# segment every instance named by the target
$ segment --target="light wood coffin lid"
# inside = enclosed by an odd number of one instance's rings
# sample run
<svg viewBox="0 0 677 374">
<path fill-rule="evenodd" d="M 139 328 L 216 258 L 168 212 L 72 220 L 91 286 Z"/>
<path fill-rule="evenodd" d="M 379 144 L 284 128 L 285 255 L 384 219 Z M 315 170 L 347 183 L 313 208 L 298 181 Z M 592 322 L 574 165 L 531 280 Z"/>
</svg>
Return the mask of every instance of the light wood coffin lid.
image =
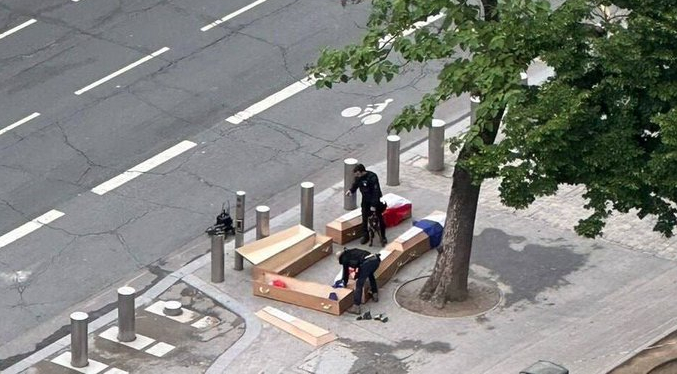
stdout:
<svg viewBox="0 0 677 374">
<path fill-rule="evenodd" d="M 315 235 L 314 231 L 300 225 L 298 225 L 274 234 L 267 237 L 245 245 L 236 249 L 236 251 L 253 264 L 257 265 L 300 242 L 307 240 Z"/>
<path fill-rule="evenodd" d="M 332 238 L 325 236 L 316 234 L 314 238 L 315 239 L 313 245 L 308 247 L 302 252 L 296 253 L 292 250 L 286 250 L 254 267 L 252 271 L 255 279 L 260 277 L 259 271 L 265 271 L 287 276 L 294 276 L 333 252 L 332 243 Z"/>
<path fill-rule="evenodd" d="M 297 318 L 275 308 L 268 306 L 255 313 L 258 317 L 267 322 L 316 347 L 320 346 L 337 339 L 336 335 L 331 332 L 306 321 Z"/>
<path fill-rule="evenodd" d="M 359 208 L 344 214 L 326 225 L 327 228 L 331 228 L 336 230 L 341 231 L 360 225 L 362 221 L 361 208 Z"/>
</svg>

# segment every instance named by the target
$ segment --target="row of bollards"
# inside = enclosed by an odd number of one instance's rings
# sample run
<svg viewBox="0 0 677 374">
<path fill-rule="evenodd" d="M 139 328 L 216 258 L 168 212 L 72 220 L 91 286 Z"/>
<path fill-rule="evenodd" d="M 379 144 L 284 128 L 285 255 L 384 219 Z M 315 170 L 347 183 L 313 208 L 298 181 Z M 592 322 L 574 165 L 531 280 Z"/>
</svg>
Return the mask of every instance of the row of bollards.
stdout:
<svg viewBox="0 0 677 374">
<path fill-rule="evenodd" d="M 431 171 L 444 171 L 444 165 L 445 121 L 434 119 L 429 127 L 428 142 L 428 162 L 427 169 Z M 386 174 L 386 185 L 391 186 L 398 186 L 400 182 L 400 137 L 396 135 L 387 135 Z M 310 229 L 314 229 L 313 215 L 314 195 L 314 183 L 304 181 L 301 185 L 300 224 Z M 224 257 L 223 236 L 215 235 L 211 237 L 212 281 L 216 283 L 224 281 Z M 347 157 L 344 161 L 344 181 L 343 188 L 344 194 L 343 209 L 348 210 L 353 210 L 357 208 L 357 200 L 356 193 L 346 197 L 345 192 L 354 184 L 354 175 L 353 170 L 359 160 Z M 235 221 L 235 249 L 244 245 L 244 233 L 245 191 L 236 191 L 237 199 Z M 266 206 L 257 206 L 256 211 L 256 240 L 270 236 L 270 209 Z M 475 123 L 477 118 L 477 110 L 480 104 L 480 98 L 476 96 L 470 96 L 470 120 L 471 124 Z M 234 270 L 243 270 L 243 257 L 235 250 L 234 255 Z M 520 74 L 520 83 L 528 86 L 528 78 L 525 72 Z"/>
<path fill-rule="evenodd" d="M 71 329 L 71 367 L 80 368 L 88 366 L 88 329 L 89 315 L 84 312 L 75 312 L 70 315 Z M 117 339 L 121 342 L 130 342 L 136 340 L 135 325 L 135 304 L 136 290 L 131 287 L 122 287 L 117 290 L 118 296 L 118 334 Z M 444 169 L 444 135 L 445 123 L 440 120 L 433 120 L 429 132 L 429 157 L 427 169 L 431 171 L 439 171 Z M 400 144 L 400 136 L 390 134 L 387 138 L 387 153 L 386 180 L 388 186 L 399 186 Z M 211 235 L 211 282 L 218 283 L 224 281 L 224 235 Z M 314 183 L 304 181 L 301 185 L 301 203 L 300 224 L 313 230 Z M 245 191 L 236 191 L 235 249 L 244 245 Z M 270 208 L 266 206 L 256 206 L 256 240 L 270 236 Z M 359 162 L 353 158 L 346 158 L 344 162 L 344 192 L 348 190 L 354 182 L 353 168 Z M 476 120 L 476 113 L 480 103 L 480 98 L 473 95 L 470 99 L 470 119 L 472 125 Z M 181 311 L 181 304 L 177 302 L 167 302 L 164 311 L 167 315 L 179 315 Z M 343 206 L 345 210 L 357 209 L 356 194 L 349 196 L 344 196 Z M 243 257 L 234 251 L 234 270 L 243 270 Z M 522 85 L 528 85 L 528 76 L 523 72 L 520 76 Z"/>
<path fill-rule="evenodd" d="M 89 316 L 87 313 L 78 311 L 70 314 L 71 332 L 71 366 L 78 368 L 82 368 L 88 366 L 89 362 L 88 357 L 88 328 Z M 121 342 L 130 342 L 136 340 L 135 325 L 135 302 L 136 292 L 134 288 L 125 286 L 118 289 L 118 334 L 117 339 Z"/>
<path fill-rule="evenodd" d="M 75 312 L 70 315 L 71 327 L 71 366 L 81 368 L 88 366 L 88 330 L 89 314 L 82 312 Z M 135 325 L 135 301 L 136 291 L 131 287 L 120 287 L 118 291 L 118 334 L 117 339 L 121 342 L 130 342 L 136 340 Z M 429 157 L 427 169 L 431 171 L 439 171 L 444 169 L 444 136 L 445 122 L 434 119 L 429 131 Z M 387 138 L 386 179 L 388 186 L 399 186 L 400 144 L 400 136 L 390 134 Z M 211 235 L 211 282 L 218 283 L 224 281 L 224 235 Z M 313 226 L 314 184 L 310 182 L 302 182 L 301 190 L 300 224 L 312 230 Z M 235 249 L 244 245 L 245 191 L 236 191 Z M 270 208 L 266 206 L 256 206 L 256 240 L 270 236 Z M 344 162 L 344 192 L 348 190 L 354 182 L 353 168 L 359 162 L 353 158 L 346 158 Z M 470 99 L 471 110 L 470 115 L 471 124 L 476 121 L 476 113 L 480 103 L 480 98 L 473 95 Z M 347 197 L 344 193 L 343 209 L 352 210 L 357 209 L 356 194 Z M 165 314 L 174 315 L 181 313 L 181 305 L 177 302 L 168 302 Z M 234 270 L 243 270 L 243 257 L 234 251 Z M 522 85 L 528 85 L 527 74 L 520 75 Z"/>
</svg>

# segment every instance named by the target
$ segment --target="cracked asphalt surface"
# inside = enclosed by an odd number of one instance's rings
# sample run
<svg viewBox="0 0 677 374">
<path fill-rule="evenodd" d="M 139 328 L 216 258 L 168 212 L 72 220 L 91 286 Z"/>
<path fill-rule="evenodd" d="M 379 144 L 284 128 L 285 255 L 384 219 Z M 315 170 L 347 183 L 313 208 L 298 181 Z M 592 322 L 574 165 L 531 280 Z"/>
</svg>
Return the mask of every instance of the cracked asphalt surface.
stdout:
<svg viewBox="0 0 677 374">
<path fill-rule="evenodd" d="M 305 77 L 304 66 L 315 61 L 320 47 L 343 45 L 358 41 L 368 14 L 368 3 L 342 8 L 335 0 L 283 0 L 266 2 L 204 33 L 200 28 L 249 4 L 249 0 L 139 0 L 135 1 L 3 0 L 0 4 L 0 31 L 5 31 L 33 17 L 38 22 L 0 41 L 0 129 L 38 111 L 42 115 L 0 136 L 0 236 L 55 208 L 65 216 L 0 249 L 0 367 L 64 334 L 68 314 L 78 308 L 91 312 L 109 309 L 115 285 L 144 276 L 148 285 L 207 248 L 198 248 L 174 264 L 170 259 L 202 235 L 227 199 L 234 208 L 236 190 L 247 191 L 247 226 L 252 226 L 256 205 L 270 205 L 275 216 L 298 203 L 298 185 L 306 179 L 315 183 L 317 193 L 342 178 L 344 157 L 355 157 L 367 164 L 385 157 L 385 127 L 405 104 L 413 103 L 435 83 L 437 66 L 408 66 L 405 74 L 387 85 L 348 84 L 329 91 L 310 88 L 240 124 L 229 124 L 226 118 Z M 198 146 L 103 196 L 93 194 L 90 189 L 183 140 L 194 141 Z M 376 125 L 362 125 L 358 118 L 343 118 L 340 114 L 344 108 L 382 102 L 387 98 L 394 99 Z M 165 46 L 171 50 L 77 97 L 73 92 Z M 464 99 L 452 104 L 443 118 L 449 121 L 466 113 Z M 403 145 L 425 136 L 424 131 L 403 135 Z"/>
</svg>

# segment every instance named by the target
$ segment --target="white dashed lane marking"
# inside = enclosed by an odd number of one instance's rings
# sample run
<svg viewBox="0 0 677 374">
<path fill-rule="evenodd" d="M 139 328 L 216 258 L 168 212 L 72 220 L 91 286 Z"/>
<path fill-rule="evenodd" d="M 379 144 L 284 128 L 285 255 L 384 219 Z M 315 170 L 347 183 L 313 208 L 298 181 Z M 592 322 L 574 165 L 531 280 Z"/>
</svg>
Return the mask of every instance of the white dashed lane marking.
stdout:
<svg viewBox="0 0 677 374">
<path fill-rule="evenodd" d="M 0 236 L 0 248 L 1 248 L 19 239 L 48 224 L 64 215 L 65 214 L 57 210 L 50 210 L 50 211 L 28 222 L 4 235 Z"/>
<path fill-rule="evenodd" d="M 196 146 L 196 143 L 189 141 L 182 141 L 182 142 L 141 163 L 119 175 L 93 188 L 91 191 L 99 195 L 102 195 L 132 180 L 171 159 Z"/>
<path fill-rule="evenodd" d="M 36 19 L 31 19 L 17 26 L 2 33 L 0 33 L 0 39 L 2 39 L 38 21 L 34 20 Z"/>
<path fill-rule="evenodd" d="M 36 112 L 34 112 L 34 113 L 0 130 L 0 135 L 1 135 L 17 127 L 30 121 L 31 120 L 40 116 L 40 113 Z"/>
<path fill-rule="evenodd" d="M 258 114 L 283 101 L 293 96 L 314 85 L 317 80 L 314 78 L 309 76 L 289 86 L 262 100 L 226 119 L 227 122 L 234 124 L 238 124 Z"/>
<path fill-rule="evenodd" d="M 205 26 L 200 29 L 201 31 L 205 32 L 222 23 L 226 22 L 231 19 L 251 9 L 260 4 L 268 0 L 258 0 L 253 3 L 246 6 L 220 19 Z"/>
<path fill-rule="evenodd" d="M 114 72 L 103 78 L 102 78 L 91 84 L 86 86 L 79 90 L 75 91 L 75 95 L 80 95 L 85 92 L 90 90 L 130 70 L 137 66 L 142 64 L 156 57 L 169 50 L 171 48 L 164 47 L 159 50 L 150 54 L 131 64 L 126 66 L 125 67 Z"/>
</svg>

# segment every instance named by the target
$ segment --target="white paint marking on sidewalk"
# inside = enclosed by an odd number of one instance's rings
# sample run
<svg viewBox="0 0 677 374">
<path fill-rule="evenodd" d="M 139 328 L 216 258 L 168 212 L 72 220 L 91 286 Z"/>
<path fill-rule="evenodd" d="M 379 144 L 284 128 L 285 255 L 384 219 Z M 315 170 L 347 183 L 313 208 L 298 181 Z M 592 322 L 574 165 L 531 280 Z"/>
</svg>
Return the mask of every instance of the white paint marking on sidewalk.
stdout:
<svg viewBox="0 0 677 374">
<path fill-rule="evenodd" d="M 205 26 L 200 29 L 201 31 L 205 32 L 222 23 L 226 22 L 231 19 L 263 3 L 268 0 L 258 0 L 253 3 L 246 6 L 220 19 Z"/>
<path fill-rule="evenodd" d="M 186 308 L 182 308 L 182 313 L 177 316 L 169 316 L 165 314 L 163 310 L 165 305 L 165 301 L 160 300 L 145 308 L 146 311 L 153 313 L 157 315 L 166 317 L 175 321 L 182 323 L 188 323 L 200 317 L 200 314 Z"/>
<path fill-rule="evenodd" d="M 36 19 L 31 19 L 17 26 L 2 33 L 0 33 L 0 39 L 2 39 L 38 21 L 34 20 Z"/>
<path fill-rule="evenodd" d="M 128 182 L 162 164 L 167 161 L 196 146 L 196 143 L 189 141 L 182 141 L 182 142 L 137 165 L 121 174 L 93 188 L 91 191 L 99 195 L 102 195 Z"/>
<path fill-rule="evenodd" d="M 238 124 L 258 114 L 308 88 L 313 86 L 318 79 L 309 76 L 301 80 L 268 97 L 238 113 L 226 119 L 226 121 L 234 124 Z"/>
<path fill-rule="evenodd" d="M 433 16 L 429 16 L 425 21 L 421 21 L 414 23 L 412 27 L 402 32 L 402 36 L 406 37 L 419 29 L 424 27 L 444 17 L 445 15 L 444 13 L 440 13 Z M 393 39 L 392 35 L 388 35 L 380 40 L 379 41 L 379 48 L 382 48 L 392 43 Z"/>
<path fill-rule="evenodd" d="M 118 340 L 117 335 L 118 337 L 119 327 L 117 326 L 113 326 L 99 334 L 100 337 L 116 343 L 121 344 L 140 351 L 144 349 L 154 343 L 155 343 L 155 339 L 136 333 L 135 335 L 136 337 L 134 341 L 128 342 L 122 342 Z"/>
<path fill-rule="evenodd" d="M 135 62 L 89 85 L 79 90 L 75 91 L 75 95 L 80 95 L 83 93 L 124 73 L 139 65 L 152 59 L 169 50 L 171 48 L 164 47 L 159 50 L 150 54 Z"/>
<path fill-rule="evenodd" d="M 70 362 L 71 362 L 71 352 L 69 351 L 63 353 L 50 361 L 54 363 L 75 371 L 85 374 L 97 374 L 108 368 L 108 365 L 88 358 L 88 365 L 84 367 L 80 368 L 73 367 Z"/>
<path fill-rule="evenodd" d="M 1 135 L 25 123 L 41 115 L 39 114 L 41 113 L 35 112 L 34 113 L 0 130 L 0 135 Z"/>
<path fill-rule="evenodd" d="M 155 356 L 158 357 L 162 357 L 174 349 L 176 347 L 172 345 L 167 343 L 162 342 L 158 342 L 157 344 L 151 347 L 145 351 L 145 352 Z"/>
<path fill-rule="evenodd" d="M 64 213 L 57 210 L 50 210 L 50 211 L 15 229 L 1 236 L 0 237 L 0 248 L 1 248 L 19 239 L 48 224 L 64 215 Z"/>
</svg>

